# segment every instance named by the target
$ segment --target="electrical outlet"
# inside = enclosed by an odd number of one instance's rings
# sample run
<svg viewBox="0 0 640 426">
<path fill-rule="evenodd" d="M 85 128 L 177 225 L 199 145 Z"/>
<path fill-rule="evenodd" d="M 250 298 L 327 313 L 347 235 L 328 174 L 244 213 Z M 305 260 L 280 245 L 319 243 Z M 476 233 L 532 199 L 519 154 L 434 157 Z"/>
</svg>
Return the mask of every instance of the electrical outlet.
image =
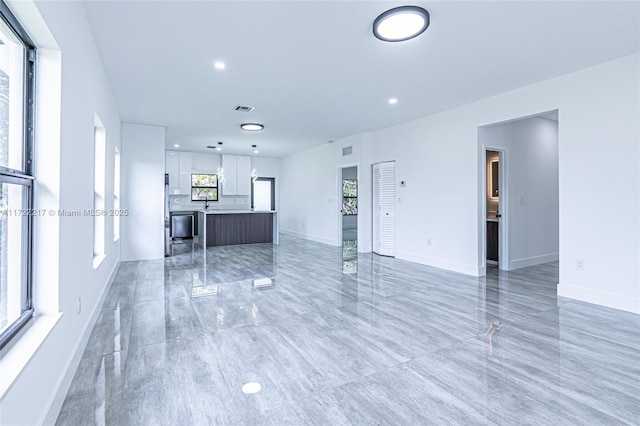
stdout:
<svg viewBox="0 0 640 426">
<path fill-rule="evenodd" d="M 77 306 L 77 316 L 81 316 L 80 315 L 82 311 L 81 297 L 78 297 Z"/>
<path fill-rule="evenodd" d="M 575 258 L 575 269 L 577 270 L 584 271 L 585 269 L 585 260 L 582 258 Z"/>
<path fill-rule="evenodd" d="M 431 238 L 428 238 L 427 241 L 427 246 L 432 246 L 432 242 Z"/>
</svg>

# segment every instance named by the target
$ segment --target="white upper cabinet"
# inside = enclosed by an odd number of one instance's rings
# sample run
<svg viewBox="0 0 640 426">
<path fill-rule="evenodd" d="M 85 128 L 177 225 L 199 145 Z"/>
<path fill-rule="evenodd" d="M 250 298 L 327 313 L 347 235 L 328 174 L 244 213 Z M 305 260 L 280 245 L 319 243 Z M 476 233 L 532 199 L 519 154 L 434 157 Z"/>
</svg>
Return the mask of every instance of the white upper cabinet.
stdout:
<svg viewBox="0 0 640 426">
<path fill-rule="evenodd" d="M 251 158 L 248 156 L 237 156 L 237 195 L 250 195 L 251 187 Z"/>
<path fill-rule="evenodd" d="M 169 176 L 169 192 L 173 195 L 189 195 L 191 190 L 192 155 L 190 152 L 166 151 L 165 156 L 165 171 Z"/>
<path fill-rule="evenodd" d="M 180 194 L 185 195 L 189 195 L 191 191 L 191 184 L 192 162 L 192 153 L 188 152 L 180 152 L 179 159 L 179 174 L 180 172 L 179 182 Z"/>
<path fill-rule="evenodd" d="M 170 194 L 179 194 L 179 152 L 173 151 L 166 151 L 165 160 L 165 173 L 169 175 L 169 190 Z"/>
<path fill-rule="evenodd" d="M 251 184 L 251 157 L 247 156 L 230 155 L 224 154 L 222 157 L 222 163 L 224 171 L 224 182 L 222 186 L 222 195 L 250 195 Z"/>
</svg>

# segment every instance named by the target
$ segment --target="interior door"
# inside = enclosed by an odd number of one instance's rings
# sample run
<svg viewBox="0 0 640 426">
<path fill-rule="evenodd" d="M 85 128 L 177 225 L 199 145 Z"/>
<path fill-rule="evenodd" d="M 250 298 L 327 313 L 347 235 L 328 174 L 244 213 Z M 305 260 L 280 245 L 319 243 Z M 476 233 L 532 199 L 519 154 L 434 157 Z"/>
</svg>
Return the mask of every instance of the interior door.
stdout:
<svg viewBox="0 0 640 426">
<path fill-rule="evenodd" d="M 395 256 L 396 224 L 396 184 L 395 161 L 379 163 L 373 165 L 373 215 L 373 251 L 378 254 L 388 256 Z"/>
</svg>

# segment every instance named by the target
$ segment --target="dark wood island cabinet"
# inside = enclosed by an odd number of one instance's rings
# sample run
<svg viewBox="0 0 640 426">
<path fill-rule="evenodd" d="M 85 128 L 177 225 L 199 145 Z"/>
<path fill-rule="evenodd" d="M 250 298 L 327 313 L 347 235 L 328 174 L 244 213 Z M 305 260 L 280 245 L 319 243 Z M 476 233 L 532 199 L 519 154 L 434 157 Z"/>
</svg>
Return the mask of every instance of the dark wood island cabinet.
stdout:
<svg viewBox="0 0 640 426">
<path fill-rule="evenodd" d="M 277 233 L 276 212 L 232 211 L 212 211 L 208 210 L 197 213 L 200 219 L 200 244 L 205 247 L 244 244 L 277 242 Z"/>
</svg>

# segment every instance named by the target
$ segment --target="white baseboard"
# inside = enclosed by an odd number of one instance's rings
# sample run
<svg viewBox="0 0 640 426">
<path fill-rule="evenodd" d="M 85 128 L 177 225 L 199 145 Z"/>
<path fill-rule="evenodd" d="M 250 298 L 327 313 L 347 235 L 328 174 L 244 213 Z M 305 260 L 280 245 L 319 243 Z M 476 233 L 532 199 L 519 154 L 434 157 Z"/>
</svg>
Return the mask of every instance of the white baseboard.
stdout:
<svg viewBox="0 0 640 426">
<path fill-rule="evenodd" d="M 43 425 L 54 425 L 61 409 L 87 344 L 97 320 L 107 294 L 114 280 L 120 262 L 117 262 L 109 275 L 108 281 L 91 313 L 80 338 L 77 342 L 72 353 L 63 369 L 58 382 L 54 391 L 39 423 Z"/>
<path fill-rule="evenodd" d="M 512 270 L 537 265 L 559 260 L 559 253 L 556 252 L 542 255 L 519 259 L 509 261 L 508 270 Z"/>
<path fill-rule="evenodd" d="M 280 232 L 282 234 L 289 235 L 308 240 L 316 242 L 333 246 L 340 246 L 340 244 L 334 240 L 329 239 L 324 237 L 317 236 L 290 230 L 281 229 Z"/>
<path fill-rule="evenodd" d="M 437 258 L 434 258 L 410 252 L 400 251 L 396 251 L 396 258 L 413 262 L 446 270 L 472 276 L 481 276 L 483 269 L 476 265 L 469 265 Z"/>
<path fill-rule="evenodd" d="M 640 314 L 640 299 L 622 296 L 611 293 L 563 283 L 559 283 L 557 287 L 558 296 L 565 297 L 590 303 L 628 312 Z"/>
</svg>

